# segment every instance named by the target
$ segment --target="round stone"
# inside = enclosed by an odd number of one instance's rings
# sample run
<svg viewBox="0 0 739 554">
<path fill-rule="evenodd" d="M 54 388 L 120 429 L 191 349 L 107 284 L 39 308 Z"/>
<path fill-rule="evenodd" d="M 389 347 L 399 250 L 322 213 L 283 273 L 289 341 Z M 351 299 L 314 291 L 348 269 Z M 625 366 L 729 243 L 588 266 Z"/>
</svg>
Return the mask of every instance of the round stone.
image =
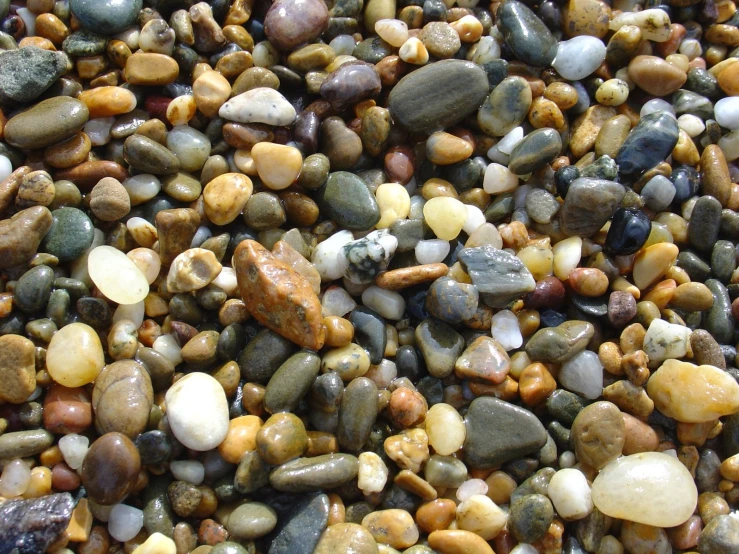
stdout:
<svg viewBox="0 0 739 554">
<path fill-rule="evenodd" d="M 81 479 L 90 499 L 99 504 L 106 506 L 117 504 L 130 493 L 136 483 L 141 465 L 138 451 L 132 441 L 121 433 L 111 432 L 103 435 L 92 443 L 84 458 L 80 472 Z"/>
<path fill-rule="evenodd" d="M 66 387 L 79 387 L 92 382 L 97 378 L 105 363 L 102 345 L 98 336 L 94 329 L 84 323 L 70 323 L 55 333 L 47 349 L 46 358 L 46 368 L 54 381 Z"/>
<path fill-rule="evenodd" d="M 55 256 L 62 262 L 67 262 L 77 259 L 89 248 L 93 241 L 94 227 L 89 217 L 81 210 L 71 207 L 63 207 L 52 211 L 52 225 L 41 244 L 39 249 Z"/>
<path fill-rule="evenodd" d="M 69 8 L 85 29 L 98 34 L 111 35 L 116 34 L 134 24 L 143 4 L 143 0 L 70 0 Z"/>
<path fill-rule="evenodd" d="M 149 292 L 149 284 L 146 277 L 132 260 L 121 251 L 110 246 L 98 246 L 91 251 L 88 257 L 87 264 L 90 277 L 102 294 L 111 300 L 119 304 L 126 305 L 135 304 L 142 301 Z"/>
</svg>

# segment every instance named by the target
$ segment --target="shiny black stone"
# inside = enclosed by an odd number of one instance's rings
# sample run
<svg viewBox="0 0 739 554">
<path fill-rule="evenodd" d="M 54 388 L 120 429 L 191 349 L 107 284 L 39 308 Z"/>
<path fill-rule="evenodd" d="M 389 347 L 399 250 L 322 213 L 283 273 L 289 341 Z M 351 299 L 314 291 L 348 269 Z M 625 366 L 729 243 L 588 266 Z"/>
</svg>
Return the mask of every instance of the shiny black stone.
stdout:
<svg viewBox="0 0 739 554">
<path fill-rule="evenodd" d="M 647 215 L 640 210 L 620 208 L 614 214 L 604 247 L 605 252 L 612 255 L 630 255 L 635 253 L 643 246 L 647 239 L 651 230 L 651 224 Z"/>
<path fill-rule="evenodd" d="M 622 181 L 629 182 L 638 179 L 642 173 L 663 161 L 669 156 L 677 143 L 679 130 L 676 120 L 673 116 L 660 112 L 654 112 L 643 117 L 630 133 L 620 148 L 616 158 Z"/>
<path fill-rule="evenodd" d="M 385 328 L 385 321 L 380 315 L 370 308 L 360 306 L 353 310 L 349 317 L 349 321 L 353 324 L 355 331 L 355 338 L 357 343 L 366 350 L 369 355 L 371 363 L 376 365 L 382 361 L 387 341 L 387 336 Z"/>
<path fill-rule="evenodd" d="M 570 184 L 576 179 L 580 177 L 580 170 L 575 166 L 570 165 L 559 168 L 555 173 L 554 177 L 557 193 L 563 199 L 566 197 Z"/>
</svg>

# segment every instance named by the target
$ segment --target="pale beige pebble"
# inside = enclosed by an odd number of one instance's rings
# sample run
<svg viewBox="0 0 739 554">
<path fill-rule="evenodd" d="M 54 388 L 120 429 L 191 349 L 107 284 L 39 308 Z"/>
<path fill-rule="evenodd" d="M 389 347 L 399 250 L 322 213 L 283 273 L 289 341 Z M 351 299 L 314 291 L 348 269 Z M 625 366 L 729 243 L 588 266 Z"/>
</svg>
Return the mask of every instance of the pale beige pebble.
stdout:
<svg viewBox="0 0 739 554">
<path fill-rule="evenodd" d="M 217 225 L 226 225 L 232 222 L 241 214 L 253 191 L 253 183 L 248 176 L 237 173 L 225 173 L 215 178 L 208 183 L 203 190 L 203 206 L 206 215 L 211 222 Z"/>
<path fill-rule="evenodd" d="M 158 232 L 155 226 L 150 223 L 145 219 L 140 217 L 131 217 L 126 221 L 126 226 L 131 236 L 137 244 L 146 248 L 150 248 L 158 241 Z"/>
<path fill-rule="evenodd" d="M 231 94 L 232 89 L 228 80 L 222 75 L 216 71 L 205 71 L 194 81 L 192 86 L 194 99 L 199 110 L 207 117 L 211 118 L 216 117 L 221 106 L 227 101 Z"/>
<path fill-rule="evenodd" d="M 466 437 L 466 429 L 463 419 L 457 410 L 451 405 L 444 403 L 437 403 L 430 408 L 426 414 L 425 427 L 428 437 L 429 445 L 434 449 L 437 454 L 444 455 L 450 455 L 459 450 L 462 446 Z"/>
<path fill-rule="evenodd" d="M 515 255 L 520 259 L 531 273 L 535 280 L 538 281 L 548 276 L 551 276 L 553 272 L 554 254 L 552 249 L 533 245 L 522 248 Z"/>
<path fill-rule="evenodd" d="M 132 554 L 177 554 L 177 549 L 174 540 L 158 532 L 155 532 L 148 537 L 145 541 L 133 550 Z"/>
<path fill-rule="evenodd" d="M 484 174 L 483 183 L 483 188 L 486 193 L 494 195 L 507 192 L 511 192 L 518 187 L 519 177 L 513 173 L 505 166 L 494 162 L 487 166 Z"/>
<path fill-rule="evenodd" d="M 359 464 L 357 487 L 366 495 L 380 492 L 384 489 L 388 476 L 388 469 L 381 457 L 373 452 L 363 452 L 358 456 Z"/>
<path fill-rule="evenodd" d="M 321 365 L 321 371 L 324 373 L 332 372 L 337 374 L 344 382 L 348 382 L 355 378 L 363 376 L 369 370 L 370 364 L 370 358 L 366 351 L 360 346 L 354 342 L 342 347 L 329 350 L 323 354 Z"/>
<path fill-rule="evenodd" d="M 143 274 L 149 284 L 152 284 L 157 278 L 161 269 L 161 261 L 158 253 L 149 248 L 135 248 L 126 254 L 133 262 Z"/>
<path fill-rule="evenodd" d="M 419 532 L 412 517 L 407 511 L 400 509 L 388 509 L 373 512 L 364 517 L 362 521 L 362 526 L 368 529 L 378 543 L 386 544 L 394 548 L 401 549 L 407 548 L 415 544 L 419 538 Z"/>
<path fill-rule="evenodd" d="M 462 229 L 467 218 L 467 210 L 465 204 L 454 198 L 448 197 L 436 197 L 427 201 L 423 207 L 423 214 L 426 222 L 438 238 L 444 240 L 453 240 L 458 236 Z"/>
<path fill-rule="evenodd" d="M 462 42 L 471 43 L 477 42 L 481 37 L 484 31 L 483 25 L 479 19 L 472 15 L 466 15 L 456 21 L 450 23 L 450 25 L 458 34 Z"/>
<path fill-rule="evenodd" d="M 721 463 L 720 470 L 721 476 L 725 479 L 735 482 L 739 482 L 739 454 L 735 454 L 727 458 Z"/>
<path fill-rule="evenodd" d="M 63 327 L 54 334 L 48 346 L 46 354 L 46 368 L 49 374 L 54 381 L 66 387 L 79 387 L 90 383 L 95 380 L 105 364 L 104 353 L 100 339 L 93 328 L 83 323 L 72 323 Z"/>
<path fill-rule="evenodd" d="M 172 100 L 167 107 L 166 114 L 167 120 L 174 126 L 183 125 L 187 125 L 190 120 L 194 117 L 197 110 L 197 105 L 195 99 L 192 95 L 181 95 Z"/>
<path fill-rule="evenodd" d="M 321 277 L 314 265 L 287 242 L 284 240 L 279 240 L 272 249 L 272 253 L 276 258 L 284 263 L 306 278 L 317 295 L 320 294 Z"/>
<path fill-rule="evenodd" d="M 620 539 L 623 546 L 629 554 L 672 554 L 673 550 L 666 530 L 662 528 L 635 522 L 628 521 L 624 521 L 621 527 Z"/>
<path fill-rule="evenodd" d="M 98 182 L 93 188 L 90 194 L 90 209 L 97 218 L 107 222 L 116 221 L 123 218 L 130 212 L 131 206 L 130 198 L 126 190 L 118 180 L 112 177 L 105 177 Z"/>
<path fill-rule="evenodd" d="M 601 512 L 611 517 L 659 527 L 673 527 L 684 523 L 693 513 L 697 505 L 698 493 L 695 482 L 687 468 L 674 456 L 659 452 L 646 452 L 618 458 L 604 467 L 595 479 L 592 486 L 592 499 L 595 506 Z"/>
<path fill-rule="evenodd" d="M 255 163 L 250 150 L 242 149 L 236 149 L 233 158 L 235 166 L 245 174 L 253 177 L 258 175 Z"/>
<path fill-rule="evenodd" d="M 377 187 L 375 194 L 377 202 L 381 215 L 380 221 L 376 225 L 376 229 L 389 228 L 395 221 L 407 218 L 410 211 L 410 197 L 406 188 L 398 183 L 383 183 Z"/>
<path fill-rule="evenodd" d="M 171 264 L 167 278 L 167 290 L 171 293 L 193 292 L 202 289 L 217 277 L 221 271 L 222 265 L 211 250 L 200 248 L 191 248 L 177 256 Z"/>
<path fill-rule="evenodd" d="M 146 278 L 133 261 L 122 252 L 110 246 L 101 245 L 95 248 L 90 252 L 87 261 L 87 267 L 91 279 L 101 293 L 114 302 L 121 304 L 134 304 L 143 300 L 149 292 L 149 284 Z"/>
<path fill-rule="evenodd" d="M 652 40 L 658 42 L 666 42 L 670 37 L 671 33 L 669 16 L 665 11 L 658 9 L 649 9 L 638 12 L 622 12 L 611 20 L 608 27 L 615 32 L 625 25 L 634 25 L 640 28 L 643 39 Z"/>
<path fill-rule="evenodd" d="M 425 65 L 429 60 L 429 53 L 424 44 L 416 37 L 409 37 L 400 48 L 398 54 L 402 61 L 415 65 Z"/>
<path fill-rule="evenodd" d="M 374 29 L 377 35 L 392 46 L 398 48 L 402 46 L 409 38 L 408 25 L 403 21 L 396 19 L 381 19 L 375 23 Z"/>
<path fill-rule="evenodd" d="M 506 526 L 508 517 L 506 513 L 499 507 L 487 496 L 479 494 L 471 496 L 459 504 L 456 511 L 456 521 L 458 528 L 464 530 L 472 532 L 487 540 L 491 540 Z"/>
<path fill-rule="evenodd" d="M 571 237 L 561 241 L 554 245 L 552 251 L 554 255 L 553 262 L 553 271 L 555 276 L 561 280 L 566 280 L 579 263 L 582 255 L 582 248 L 583 242 L 580 237 Z"/>
<path fill-rule="evenodd" d="M 739 412 L 739 385 L 734 378 L 724 371 L 711 365 L 703 365 L 697 366 L 688 362 L 671 359 L 665 361 L 657 371 L 653 373 L 647 384 L 647 393 L 654 402 L 656 408 L 669 417 L 685 423 L 698 423 L 707 422 Z"/>
<path fill-rule="evenodd" d="M 470 248 L 478 246 L 484 246 L 489 245 L 499 249 L 503 248 L 503 242 L 499 230 L 492 223 L 485 223 L 481 225 L 470 234 L 465 246 L 466 248 Z"/>
<path fill-rule="evenodd" d="M 618 106 L 624 103 L 627 99 L 630 91 L 629 90 L 628 83 L 620 79 L 615 78 L 605 81 L 596 91 L 595 96 L 597 101 L 601 104 L 607 106 Z"/>
<path fill-rule="evenodd" d="M 645 249 L 640 250 L 635 257 L 632 274 L 635 285 L 642 291 L 646 289 L 663 276 L 676 259 L 679 252 L 679 248 L 675 244 L 663 242 L 652 245 Z"/>
<path fill-rule="evenodd" d="M 416 473 L 420 470 L 424 462 L 429 459 L 428 437 L 425 430 L 418 428 L 402 430 L 398 435 L 394 435 L 387 438 L 384 443 L 384 449 L 387 455 L 402 469 L 408 469 Z"/>
<path fill-rule="evenodd" d="M 303 161 L 301 153 L 296 147 L 265 142 L 259 142 L 252 148 L 251 154 L 260 178 L 266 187 L 273 190 L 282 190 L 290 186 L 298 177 L 302 168 Z"/>
</svg>

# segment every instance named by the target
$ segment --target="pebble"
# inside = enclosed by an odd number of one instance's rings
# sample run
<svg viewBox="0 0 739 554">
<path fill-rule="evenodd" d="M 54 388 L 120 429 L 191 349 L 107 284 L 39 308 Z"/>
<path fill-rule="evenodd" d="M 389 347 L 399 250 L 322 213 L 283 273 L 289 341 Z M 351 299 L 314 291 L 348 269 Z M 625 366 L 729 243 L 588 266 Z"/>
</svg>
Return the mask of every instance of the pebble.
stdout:
<svg viewBox="0 0 739 554">
<path fill-rule="evenodd" d="M 279 126 L 290 125 L 295 120 L 296 114 L 295 110 L 282 94 L 271 88 L 265 87 L 257 87 L 235 96 L 221 106 L 218 113 L 220 117 L 232 121 L 243 123 L 263 123 L 269 125 Z"/>
<path fill-rule="evenodd" d="M 277 515 L 273 509 L 267 505 L 257 502 L 246 502 L 235 509 L 230 515 L 228 519 L 227 529 L 232 537 L 241 540 L 251 540 L 262 537 L 274 529 L 277 523 Z"/>
<path fill-rule="evenodd" d="M 314 552 L 317 554 L 327 554 L 347 551 L 356 552 L 356 554 L 374 554 L 378 553 L 378 546 L 371 533 L 364 527 L 355 523 L 337 523 L 328 527 L 321 535 Z"/>
<path fill-rule="evenodd" d="M 56 493 L 38 498 L 28 499 L 14 499 L 4 502 L 0 510 L 0 538 L 0 547 L 9 551 L 16 550 L 21 554 L 29 554 L 33 552 L 44 551 L 63 533 L 70 521 L 74 507 L 74 501 L 70 493 Z"/>
<path fill-rule="evenodd" d="M 78 387 L 93 382 L 98 376 L 104 365 L 104 354 L 101 342 L 95 330 L 83 323 L 70 323 L 55 333 L 47 348 L 46 359 L 47 370 L 54 381 L 67 387 Z"/>
<path fill-rule="evenodd" d="M 329 15 L 326 6 L 318 0 L 301 1 L 295 0 L 279 0 L 270 7 L 264 19 L 264 31 L 271 43 L 281 50 L 292 50 L 298 45 L 309 42 L 321 35 L 328 25 Z"/>
<path fill-rule="evenodd" d="M 698 545 L 699 550 L 708 554 L 721 554 L 731 551 L 737 543 L 739 527 L 734 516 L 730 515 L 719 515 L 708 522 L 701 533 Z"/>
<path fill-rule="evenodd" d="M 335 221 L 341 226 L 353 231 L 364 231 L 370 229 L 379 222 L 381 216 L 379 207 L 374 196 L 363 181 L 355 175 L 346 171 L 336 171 L 329 174 L 325 183 L 318 192 L 317 204 Z"/>
<path fill-rule="evenodd" d="M 695 484 L 688 470 L 676 458 L 662 452 L 646 452 L 622 457 L 615 460 L 601 470 L 592 485 L 592 497 L 595 507 L 606 515 L 657 527 L 673 527 L 684 523 L 693 513 L 697 504 L 698 494 Z"/>
<path fill-rule="evenodd" d="M 176 439 L 187 447 L 194 450 L 203 451 L 211 450 L 220 444 L 225 439 L 228 432 L 229 424 L 228 406 L 226 397 L 222 387 L 214 378 L 204 373 L 194 372 L 183 377 L 170 387 L 166 394 L 167 413 L 170 426 Z M 199 407 L 197 411 L 192 411 L 191 406 L 195 399 Z"/>
<path fill-rule="evenodd" d="M 661 162 L 670 154 L 677 143 L 679 129 L 676 120 L 668 114 L 656 112 L 641 118 L 622 144 L 615 159 L 618 165 L 621 178 L 630 181 L 637 179 L 643 172 Z M 645 146 L 649 144 L 649 149 Z"/>
<path fill-rule="evenodd" d="M 574 448 L 579 460 L 596 469 L 601 469 L 621 454 L 625 441 L 625 426 L 621 412 L 616 405 L 610 402 L 600 401 L 586 407 L 579 412 L 572 423 L 572 437 Z"/>
<path fill-rule="evenodd" d="M 69 9 L 85 28 L 97 33 L 113 35 L 122 31 L 134 23 L 142 7 L 142 0 L 134 0 L 129 3 L 123 3 L 113 0 L 107 0 L 103 2 L 96 2 L 92 0 L 70 0 Z"/>
<path fill-rule="evenodd" d="M 606 47 L 600 39 L 592 36 L 582 35 L 559 43 L 554 61 L 552 65 L 563 78 L 570 80 L 578 80 L 583 79 L 595 71 L 606 58 Z"/>
<path fill-rule="evenodd" d="M 531 66 L 545 67 L 551 65 L 557 53 L 557 42 L 550 31 L 538 17 L 523 3 L 513 0 L 500 5 L 502 9 L 496 14 L 500 25 L 500 30 L 507 45 L 518 59 Z"/>
<path fill-rule="evenodd" d="M 562 364 L 558 377 L 560 383 L 563 387 L 580 394 L 586 398 L 594 400 L 601 396 L 603 385 L 603 368 L 597 356 L 594 352 L 584 351 L 577 354 Z"/>
<path fill-rule="evenodd" d="M 140 458 L 134 443 L 124 435 L 116 432 L 111 432 L 103 435 L 92 443 L 84 458 L 80 472 L 82 484 L 86 489 L 90 499 L 99 504 L 106 506 L 117 504 L 131 492 L 136 483 L 140 467 Z"/>
<path fill-rule="evenodd" d="M 0 267 L 6 269 L 27 262 L 34 254 L 53 223 L 52 213 L 46 207 L 36 206 L 19 211 L 10 218 L 0 222 Z"/>
<path fill-rule="evenodd" d="M 416 543 L 419 537 L 419 532 L 411 516 L 407 511 L 398 509 L 388 509 L 373 512 L 364 517 L 361 523 L 363 527 L 367 528 L 377 542 L 381 544 L 386 544 L 393 548 L 406 548 Z"/>
<path fill-rule="evenodd" d="M 647 385 L 647 392 L 655 402 L 655 406 L 664 414 L 686 423 L 698 423 L 712 421 L 720 417 L 739 411 L 739 385 L 725 372 L 711 365 L 696 365 L 674 359 L 668 359 L 654 372 Z M 677 388 L 674 383 L 680 384 Z"/>
<path fill-rule="evenodd" d="M 358 472 L 358 459 L 350 454 L 326 454 L 308 458 L 300 458 L 284 464 L 279 467 L 270 474 L 269 479 L 270 484 L 279 491 L 294 493 L 315 491 L 332 488 L 347 483 L 356 477 Z"/>
<path fill-rule="evenodd" d="M 87 260 L 87 266 L 90 277 L 101 293 L 111 300 L 123 305 L 135 304 L 143 300 L 149 292 L 149 284 L 145 276 L 131 259 L 118 250 L 110 246 L 98 246 L 89 253 Z"/>
<path fill-rule="evenodd" d="M 576 469 L 566 469 L 558 470 L 549 483 L 547 490 L 547 494 L 551 500 L 558 515 L 567 520 L 579 520 L 590 514 L 593 509 L 590 486 L 584 474 Z"/>
<path fill-rule="evenodd" d="M 41 243 L 41 249 L 55 256 L 62 262 L 68 262 L 79 258 L 91 245 L 93 241 L 93 226 L 91 220 L 83 211 L 73 207 L 61 207 L 52 212 L 52 222 L 48 232 Z"/>
<path fill-rule="evenodd" d="M 145 430 L 148 423 L 153 401 L 153 391 L 150 377 L 144 366 L 132 360 L 120 360 L 105 367 L 97 377 L 92 395 L 92 405 L 95 415 L 96 427 L 103 432 L 117 431 L 133 439 Z"/>
<path fill-rule="evenodd" d="M 56 82 L 67 70 L 68 58 L 62 53 L 43 49 L 34 46 L 13 50 L 6 50 L 0 54 L 0 98 L 5 103 L 28 103 L 37 98 Z"/>
<path fill-rule="evenodd" d="M 614 215 L 625 194 L 625 188 L 616 182 L 584 177 L 581 177 L 572 182 L 568 189 L 564 204 L 559 214 L 560 225 L 563 232 L 569 236 L 589 237 L 598 232 L 609 218 Z"/>
</svg>

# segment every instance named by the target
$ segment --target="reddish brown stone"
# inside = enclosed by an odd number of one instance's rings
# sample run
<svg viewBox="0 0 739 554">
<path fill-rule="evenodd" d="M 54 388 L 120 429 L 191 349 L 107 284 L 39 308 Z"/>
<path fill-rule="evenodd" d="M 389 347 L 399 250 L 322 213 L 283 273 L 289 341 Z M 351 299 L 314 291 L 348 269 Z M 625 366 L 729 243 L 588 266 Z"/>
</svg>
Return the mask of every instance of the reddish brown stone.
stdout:
<svg viewBox="0 0 739 554">
<path fill-rule="evenodd" d="M 92 415 L 91 398 L 85 388 L 69 388 L 55 383 L 47 392 L 44 402 L 44 427 L 51 432 L 56 434 L 81 433 L 92 425 Z"/>
<path fill-rule="evenodd" d="M 269 251 L 253 240 L 243 240 L 234 253 L 234 267 L 236 271 L 239 289 L 249 312 L 262 324 L 299 345 L 314 350 L 319 350 L 325 342 L 325 328 L 322 322 L 321 305 L 309 282 L 302 276 L 285 264 L 276 259 Z"/>
<path fill-rule="evenodd" d="M 137 482 L 141 465 L 138 451 L 132 441 L 123 434 L 115 432 L 111 432 L 103 435 L 93 442 L 85 456 L 80 473 L 81 479 L 90 499 L 102 505 L 112 505 L 120 502 L 133 490 Z"/>
<path fill-rule="evenodd" d="M 104 160 L 96 160 L 82 163 L 72 168 L 55 172 L 55 180 L 69 180 L 76 184 L 82 192 L 90 192 L 93 187 L 102 179 L 106 177 L 112 177 L 123 183 L 129 176 L 128 171 L 122 166 L 116 162 Z"/>
</svg>

